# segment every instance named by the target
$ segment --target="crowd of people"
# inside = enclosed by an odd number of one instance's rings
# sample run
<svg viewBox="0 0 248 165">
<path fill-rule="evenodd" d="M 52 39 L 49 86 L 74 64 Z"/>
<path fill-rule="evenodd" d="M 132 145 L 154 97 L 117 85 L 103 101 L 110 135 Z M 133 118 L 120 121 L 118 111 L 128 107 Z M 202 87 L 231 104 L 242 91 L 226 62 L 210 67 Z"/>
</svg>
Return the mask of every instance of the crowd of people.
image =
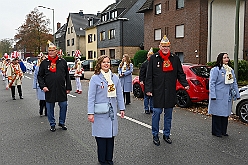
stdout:
<svg viewBox="0 0 248 165">
<path fill-rule="evenodd" d="M 132 79 L 133 65 L 128 54 L 124 54 L 121 62 L 118 68 L 118 75 L 111 73 L 111 61 L 109 56 L 105 55 L 101 55 L 97 60 L 93 76 L 90 78 L 88 93 L 88 121 L 92 123 L 92 136 L 96 138 L 98 161 L 102 165 L 107 164 L 113 164 L 114 140 L 118 132 L 118 119 L 117 114 L 119 109 L 121 119 L 125 117 L 125 105 L 131 105 L 130 93 L 132 90 Z M 147 54 L 147 59 L 141 66 L 139 78 L 141 84 L 144 84 L 144 111 L 146 115 L 152 113 L 152 130 L 153 142 L 156 146 L 160 146 L 159 130 L 160 114 L 164 112 L 163 135 L 163 140 L 169 144 L 173 143 L 170 137 L 172 122 L 172 115 L 173 109 L 176 103 L 176 83 L 177 79 L 184 87 L 186 91 L 190 88 L 181 64 L 179 57 L 172 53 L 170 49 L 171 43 L 165 35 L 160 42 L 158 52 L 154 53 L 152 47 Z M 68 105 L 67 99 L 67 95 L 72 89 L 71 82 L 66 61 L 58 55 L 56 46 L 52 43 L 48 41 L 48 56 L 40 56 L 34 71 L 33 89 L 36 89 L 37 99 L 39 102 L 39 114 L 47 116 L 50 124 L 50 131 L 56 132 L 56 121 L 54 115 L 54 111 L 55 103 L 58 102 L 60 109 L 58 125 L 64 130 L 68 130 L 65 124 Z M 228 118 L 231 113 L 232 100 L 240 98 L 238 87 L 234 72 L 230 65 L 230 61 L 227 53 L 220 53 L 217 58 L 216 65 L 210 70 L 209 92 L 209 105 L 208 110 L 212 117 L 212 135 L 219 137 L 228 136 L 227 132 Z M 3 58 L 0 62 L 0 72 L 5 83 L 7 89 L 11 88 L 11 95 L 13 100 L 15 100 L 15 87 L 17 86 L 20 99 L 23 99 L 21 86 L 24 70 L 22 65 L 18 58 L 13 59 L 12 61 L 8 58 Z M 75 67 L 76 93 L 81 94 L 82 90 L 80 79 L 81 73 L 81 65 L 79 57 L 75 57 Z"/>
</svg>

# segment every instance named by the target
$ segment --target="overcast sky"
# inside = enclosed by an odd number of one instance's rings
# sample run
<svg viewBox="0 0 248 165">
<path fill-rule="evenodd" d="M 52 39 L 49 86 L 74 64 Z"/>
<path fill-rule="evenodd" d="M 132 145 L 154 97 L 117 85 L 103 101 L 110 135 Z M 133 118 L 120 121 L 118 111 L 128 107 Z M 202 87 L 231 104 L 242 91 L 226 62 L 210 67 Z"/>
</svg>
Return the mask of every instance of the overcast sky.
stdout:
<svg viewBox="0 0 248 165">
<path fill-rule="evenodd" d="M 56 31 L 56 26 L 57 22 L 61 22 L 61 26 L 66 23 L 66 19 L 70 13 L 78 13 L 81 9 L 86 14 L 97 14 L 98 11 L 102 11 L 109 5 L 116 2 L 116 0 L 0 0 L 1 11 L 0 18 L 0 39 L 10 38 L 14 38 L 14 36 L 17 32 L 16 28 L 20 27 L 25 21 L 27 13 L 28 14 L 36 8 L 41 12 L 43 12 L 44 16 L 48 19 L 50 19 L 51 24 L 49 25 L 52 30 L 53 14 L 52 10 L 42 8 L 38 8 L 38 6 L 43 6 L 54 9 L 55 21 L 54 19 L 55 25 L 55 33 Z"/>
</svg>

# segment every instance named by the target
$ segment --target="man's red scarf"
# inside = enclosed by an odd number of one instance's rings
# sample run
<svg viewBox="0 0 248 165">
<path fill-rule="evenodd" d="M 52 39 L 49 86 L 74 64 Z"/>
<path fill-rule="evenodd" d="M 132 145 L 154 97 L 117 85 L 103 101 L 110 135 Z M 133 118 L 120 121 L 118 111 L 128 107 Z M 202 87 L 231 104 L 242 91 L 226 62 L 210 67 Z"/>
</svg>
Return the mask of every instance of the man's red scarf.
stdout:
<svg viewBox="0 0 248 165">
<path fill-rule="evenodd" d="M 173 70 L 173 67 L 169 59 L 170 54 L 170 50 L 168 54 L 164 55 L 162 52 L 162 51 L 159 50 L 159 53 L 161 57 L 163 60 L 163 66 L 162 67 L 164 72 L 171 71 Z"/>
<path fill-rule="evenodd" d="M 49 69 L 51 72 L 56 72 L 56 61 L 58 60 L 58 56 L 54 57 L 56 58 L 50 58 L 52 57 L 48 56 L 48 60 L 52 62 L 51 63 Z"/>
</svg>

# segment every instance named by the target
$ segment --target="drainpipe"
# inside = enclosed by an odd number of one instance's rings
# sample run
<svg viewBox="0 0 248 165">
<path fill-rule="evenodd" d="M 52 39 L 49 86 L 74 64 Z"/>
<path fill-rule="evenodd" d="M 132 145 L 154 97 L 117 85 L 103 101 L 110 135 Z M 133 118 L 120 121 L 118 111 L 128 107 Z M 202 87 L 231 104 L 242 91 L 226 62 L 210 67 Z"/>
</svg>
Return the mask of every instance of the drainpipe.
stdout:
<svg viewBox="0 0 248 165">
<path fill-rule="evenodd" d="M 209 56 L 208 60 L 209 58 L 208 62 L 211 62 L 211 58 L 212 48 L 212 5 L 214 1 L 215 0 L 212 0 L 210 3 L 210 22 L 209 37 Z"/>
<path fill-rule="evenodd" d="M 235 41 L 234 56 L 234 70 L 237 81 L 238 79 L 238 59 L 239 43 L 239 20 L 240 4 L 240 0 L 236 0 L 236 11 L 235 26 Z"/>
</svg>

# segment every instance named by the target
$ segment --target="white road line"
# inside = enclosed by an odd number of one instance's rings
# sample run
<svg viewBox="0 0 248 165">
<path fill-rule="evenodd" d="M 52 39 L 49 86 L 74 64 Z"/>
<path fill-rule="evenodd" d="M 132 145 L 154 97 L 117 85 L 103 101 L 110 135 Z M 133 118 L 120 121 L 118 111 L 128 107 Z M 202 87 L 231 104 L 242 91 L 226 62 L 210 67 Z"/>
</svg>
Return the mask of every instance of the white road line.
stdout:
<svg viewBox="0 0 248 165">
<path fill-rule="evenodd" d="M 33 79 L 25 75 L 24 77 L 28 79 Z"/>
<path fill-rule="evenodd" d="M 127 116 L 124 116 L 124 118 L 135 123 L 150 129 L 152 129 L 152 126 L 137 120 Z M 159 132 L 163 134 L 163 130 L 159 130 Z M 119 115 L 121 114 L 117 113 L 118 116 L 121 116 Z"/>
<path fill-rule="evenodd" d="M 67 94 L 67 96 L 73 97 L 77 97 L 76 96 L 71 94 Z"/>
</svg>

